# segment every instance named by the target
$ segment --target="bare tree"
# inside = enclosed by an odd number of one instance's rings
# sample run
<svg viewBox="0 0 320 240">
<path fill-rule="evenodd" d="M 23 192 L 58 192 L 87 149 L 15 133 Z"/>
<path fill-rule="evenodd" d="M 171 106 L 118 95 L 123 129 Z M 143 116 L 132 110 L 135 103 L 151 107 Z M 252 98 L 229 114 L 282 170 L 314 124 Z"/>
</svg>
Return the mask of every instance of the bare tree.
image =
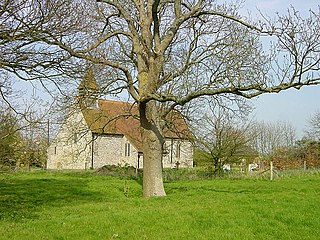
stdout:
<svg viewBox="0 0 320 240">
<path fill-rule="evenodd" d="M 314 85 L 320 83 L 318 70 L 320 65 L 319 48 L 319 14 L 311 11 L 308 19 L 302 19 L 298 12 L 292 9 L 287 16 L 280 16 L 275 23 L 256 24 L 245 21 L 238 13 L 238 6 L 231 4 L 221 4 L 208 0 L 178 0 L 174 1 L 158 0 L 97 0 L 98 4 L 94 1 L 40 1 L 24 0 L 31 6 L 41 6 L 39 12 L 41 21 L 31 26 L 40 28 L 31 38 L 41 45 L 33 45 L 33 51 L 40 60 L 30 61 L 26 55 L 19 53 L 25 48 L 18 45 L 12 54 L 18 59 L 18 68 L 29 62 L 35 64 L 35 72 L 48 73 L 46 69 L 50 64 L 57 74 L 73 66 L 83 63 L 80 59 L 99 65 L 110 75 L 105 75 L 108 90 L 117 92 L 126 91 L 138 105 L 142 130 L 144 165 L 143 192 L 145 197 L 165 195 L 162 178 L 161 161 L 162 157 L 163 135 L 161 131 L 164 117 L 172 110 L 202 96 L 238 96 L 246 98 L 252 98 L 264 93 L 277 92 L 293 87 L 299 88 L 305 85 Z M 272 54 L 268 55 L 260 42 L 260 37 L 264 35 L 272 35 L 275 40 Z M 21 15 L 14 19 L 17 24 L 8 28 L 15 28 L 19 25 L 29 26 Z M 166 111 L 160 113 L 157 108 L 161 104 L 166 104 Z M 58 87 L 66 81 L 56 82 Z M 20 39 L 29 39 L 29 34 Z M 15 69 L 13 72 L 23 78 Z M 28 12 L 29 7 L 20 12 Z M 31 11 L 26 19 L 32 17 Z M 45 60 L 51 55 L 50 62 Z M 12 1 L 4 1 L 9 5 Z M 25 73 L 31 73 L 24 68 Z M 8 23 L 6 19 L 1 21 Z M 16 50 L 20 55 L 16 56 Z M 27 46 L 32 46 L 27 42 Z"/>
<path fill-rule="evenodd" d="M 295 144 L 296 140 L 296 131 L 294 127 L 288 122 L 279 122 L 281 121 L 275 123 L 257 122 L 253 124 L 252 133 L 251 133 L 253 137 L 251 143 L 253 148 L 257 150 L 262 156 L 269 156 L 276 150 L 282 147 L 291 147 Z"/>
<path fill-rule="evenodd" d="M 73 1 L 63 1 L 57 0 L 53 1 L 41 0 L 21 0 L 17 1 L 3 0 L 0 6 L 0 90 L 1 96 L 10 106 L 10 101 L 7 95 L 6 88 L 13 80 L 18 79 L 29 81 L 37 81 L 53 98 L 56 97 L 55 90 L 57 90 L 65 95 L 70 95 L 62 91 L 65 87 L 70 94 L 70 87 L 68 87 L 74 80 L 82 74 L 78 66 L 80 61 L 74 62 L 66 51 L 47 44 L 41 39 L 51 37 L 56 39 L 72 41 L 78 26 L 84 29 L 83 18 L 79 18 L 74 12 L 81 12 L 81 6 L 77 6 Z"/>
<path fill-rule="evenodd" d="M 23 0 L 16 1 L 4 0 L 0 2 L 0 105 L 5 109 L 9 108 L 17 121 L 19 122 L 18 127 L 15 131 L 29 130 L 35 131 L 34 127 L 45 126 L 48 118 L 49 106 L 33 94 L 29 94 L 23 89 L 18 90 L 13 88 L 18 79 L 28 81 L 34 87 L 34 91 L 39 86 L 45 90 L 57 102 L 53 103 L 56 107 L 58 102 L 62 105 L 60 96 L 62 92 L 63 98 L 67 98 L 65 102 L 70 102 L 72 85 L 75 79 L 82 74 L 78 65 L 71 60 L 69 54 L 59 48 L 50 46 L 41 40 L 44 36 L 54 36 L 57 38 L 66 38 L 75 31 L 77 25 L 83 27 L 72 12 L 78 8 L 70 1 Z M 41 114 L 34 114 L 45 109 Z"/>
<path fill-rule="evenodd" d="M 309 120 L 308 129 L 307 128 L 306 133 L 307 137 L 313 140 L 320 141 L 320 112 L 316 112 Z"/>
<path fill-rule="evenodd" d="M 223 170 L 223 165 L 227 164 L 238 163 L 244 159 L 256 157 L 256 152 L 251 148 L 250 144 L 253 136 L 249 134 L 251 125 L 249 121 L 247 121 L 245 117 L 236 115 L 234 112 L 227 108 L 222 107 L 220 104 L 213 104 L 209 102 L 207 110 L 205 114 L 199 116 L 199 120 L 194 123 L 196 130 L 192 131 L 196 134 L 195 145 L 204 152 L 203 157 L 206 157 L 212 164 L 215 175 L 220 175 Z"/>
</svg>

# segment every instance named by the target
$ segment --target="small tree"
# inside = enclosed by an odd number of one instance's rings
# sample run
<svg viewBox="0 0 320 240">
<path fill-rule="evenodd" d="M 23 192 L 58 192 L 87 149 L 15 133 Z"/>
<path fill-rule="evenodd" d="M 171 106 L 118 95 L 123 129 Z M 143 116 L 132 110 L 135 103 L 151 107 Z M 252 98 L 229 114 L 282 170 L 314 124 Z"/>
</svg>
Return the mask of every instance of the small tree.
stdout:
<svg viewBox="0 0 320 240">
<path fill-rule="evenodd" d="M 11 167 L 15 165 L 18 160 L 19 156 L 19 148 L 23 140 L 19 132 L 19 126 L 17 122 L 17 120 L 14 116 L 11 111 L 7 110 L 1 110 L 0 113 L 0 168 L 3 167 Z"/>
<path fill-rule="evenodd" d="M 235 118 L 236 115 L 229 110 L 218 105 L 209 104 L 210 107 L 204 116 L 198 116 L 201 118 L 196 123 L 196 146 L 202 150 L 202 157 L 210 161 L 215 175 L 221 175 L 223 171 L 223 165 L 227 164 L 238 163 L 244 159 L 251 160 L 258 155 L 256 153 L 250 146 L 250 123 L 246 122 L 245 119 L 239 117 Z"/>
</svg>

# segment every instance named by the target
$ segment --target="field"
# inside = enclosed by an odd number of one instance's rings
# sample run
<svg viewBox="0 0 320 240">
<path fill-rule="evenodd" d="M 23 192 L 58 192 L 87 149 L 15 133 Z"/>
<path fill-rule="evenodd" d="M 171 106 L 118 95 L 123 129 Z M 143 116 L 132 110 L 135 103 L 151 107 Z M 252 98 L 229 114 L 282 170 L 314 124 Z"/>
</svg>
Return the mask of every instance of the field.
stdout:
<svg viewBox="0 0 320 240">
<path fill-rule="evenodd" d="M 118 178 L 94 174 L 90 172 L 52 172 L 39 171 L 29 173 L 21 172 L 0 174 L 0 239 L 155 239 L 247 239 L 320 239 L 320 172 L 314 172 L 302 175 L 278 178 L 272 182 L 266 179 L 221 179 L 190 181 L 176 181 L 164 183 L 168 197 L 145 199 L 141 197 L 142 188 L 140 182 L 135 180 L 125 180 Z"/>
</svg>

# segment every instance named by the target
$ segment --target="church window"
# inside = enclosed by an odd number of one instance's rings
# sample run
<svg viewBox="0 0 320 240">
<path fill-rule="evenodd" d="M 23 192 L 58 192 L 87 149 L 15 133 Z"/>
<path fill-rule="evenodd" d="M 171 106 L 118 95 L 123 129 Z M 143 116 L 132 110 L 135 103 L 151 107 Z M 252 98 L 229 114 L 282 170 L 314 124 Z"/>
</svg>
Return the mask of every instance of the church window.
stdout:
<svg viewBox="0 0 320 240">
<path fill-rule="evenodd" d="M 130 143 L 125 143 L 125 156 L 130 156 Z"/>
<path fill-rule="evenodd" d="M 181 144 L 179 141 L 176 146 L 176 158 L 180 158 L 181 152 Z"/>
</svg>

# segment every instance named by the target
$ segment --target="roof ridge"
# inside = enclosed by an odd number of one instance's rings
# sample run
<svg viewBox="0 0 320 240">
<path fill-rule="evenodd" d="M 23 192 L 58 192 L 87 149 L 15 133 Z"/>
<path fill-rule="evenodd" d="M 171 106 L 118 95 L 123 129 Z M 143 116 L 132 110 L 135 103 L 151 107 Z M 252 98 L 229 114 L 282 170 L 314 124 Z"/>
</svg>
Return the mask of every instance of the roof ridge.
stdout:
<svg viewBox="0 0 320 240">
<path fill-rule="evenodd" d="M 131 104 L 135 104 L 135 102 L 130 102 L 117 100 L 107 99 L 99 99 L 99 101 L 107 102 L 114 103 L 118 103 Z"/>
</svg>

